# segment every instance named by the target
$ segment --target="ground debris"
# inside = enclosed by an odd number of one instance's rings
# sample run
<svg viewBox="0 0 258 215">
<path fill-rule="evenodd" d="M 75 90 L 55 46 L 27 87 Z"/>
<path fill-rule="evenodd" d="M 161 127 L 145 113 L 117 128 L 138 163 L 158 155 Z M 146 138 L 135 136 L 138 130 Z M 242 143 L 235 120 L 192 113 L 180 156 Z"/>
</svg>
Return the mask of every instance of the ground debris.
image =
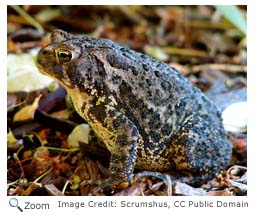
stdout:
<svg viewBox="0 0 258 215">
<path fill-rule="evenodd" d="M 51 6 L 29 5 L 20 6 L 18 10 L 26 12 L 26 18 L 22 17 L 13 7 L 7 6 L 8 18 L 7 22 L 8 36 L 7 45 L 8 53 L 17 56 L 21 53 L 29 54 L 31 50 L 37 50 L 47 44 L 48 33 L 57 28 L 93 37 L 110 39 L 123 45 L 141 52 L 147 52 L 155 58 L 159 59 L 178 69 L 195 85 L 205 92 L 222 110 L 234 101 L 228 98 L 247 101 L 247 66 L 247 47 L 246 38 L 235 28 L 231 24 L 224 22 L 221 16 L 214 19 L 216 9 L 212 6 L 114 6 L 110 5 L 92 6 Z M 53 92 L 53 87 L 48 85 L 43 89 L 34 88 L 32 92 L 20 89 L 16 92 L 8 93 L 8 109 L 7 118 L 8 132 L 12 137 L 7 150 L 7 178 L 8 182 L 7 195 L 13 196 L 18 195 L 77 195 L 91 195 L 96 185 L 84 183 L 90 180 L 102 180 L 108 178 L 108 163 L 110 155 L 96 138 L 89 139 L 89 144 L 83 144 L 81 140 L 78 147 L 72 149 L 67 142 L 67 137 L 76 126 L 85 122 L 72 110 L 63 88 L 59 88 Z M 233 143 L 233 154 L 231 162 L 232 166 L 205 184 L 199 187 L 193 187 L 181 182 L 172 180 L 169 176 L 164 180 L 151 177 L 143 177 L 122 190 L 118 190 L 109 195 L 121 196 L 210 196 L 240 196 L 247 195 L 247 130 L 228 134 L 229 141 Z M 14 122 L 13 117 L 25 107 L 30 105 L 41 95 L 38 108 L 28 111 L 29 119 L 24 121 Z M 104 192 L 97 195 L 108 195 Z M 32 18 L 29 22 L 27 14 Z M 241 9 L 246 12 L 246 7 Z M 12 69 L 16 66 L 11 64 Z"/>
</svg>

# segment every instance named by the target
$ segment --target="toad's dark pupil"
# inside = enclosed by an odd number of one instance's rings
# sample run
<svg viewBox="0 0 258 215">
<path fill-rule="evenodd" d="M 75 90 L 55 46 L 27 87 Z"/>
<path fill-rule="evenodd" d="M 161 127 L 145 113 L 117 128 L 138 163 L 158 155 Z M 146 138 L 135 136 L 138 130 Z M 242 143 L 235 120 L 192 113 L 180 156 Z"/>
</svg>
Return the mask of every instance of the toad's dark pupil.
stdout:
<svg viewBox="0 0 258 215">
<path fill-rule="evenodd" d="M 58 57 L 65 60 L 70 60 L 72 56 L 70 52 L 65 52 L 62 51 L 58 52 Z"/>
</svg>

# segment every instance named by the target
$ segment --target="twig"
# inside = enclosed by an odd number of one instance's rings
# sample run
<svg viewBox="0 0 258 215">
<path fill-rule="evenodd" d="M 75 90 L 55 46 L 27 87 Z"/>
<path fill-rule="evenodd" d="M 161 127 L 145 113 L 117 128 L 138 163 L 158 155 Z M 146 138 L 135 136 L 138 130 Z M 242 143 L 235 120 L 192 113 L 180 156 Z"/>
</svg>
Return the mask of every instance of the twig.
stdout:
<svg viewBox="0 0 258 215">
<path fill-rule="evenodd" d="M 32 182 L 35 183 L 36 183 L 50 173 L 53 169 L 52 167 L 49 169 L 37 178 Z"/>
<path fill-rule="evenodd" d="M 71 183 L 70 180 L 67 180 L 65 183 L 65 184 L 61 192 L 62 195 L 64 195 L 66 189 L 69 183 L 70 184 Z"/>
<path fill-rule="evenodd" d="M 165 53 L 169 54 L 184 55 L 188 56 L 203 57 L 207 57 L 208 55 L 208 53 L 206 52 L 193 49 L 178 48 L 167 46 L 165 47 L 162 48 L 162 49 Z"/>
<path fill-rule="evenodd" d="M 43 28 L 38 21 L 37 21 L 27 13 L 20 7 L 16 5 L 9 5 L 21 16 L 29 23 L 33 26 L 42 34 L 44 33 L 44 29 Z"/>
<path fill-rule="evenodd" d="M 22 164 L 17 154 L 18 153 L 14 153 L 13 158 L 14 156 L 14 158 L 17 162 L 21 170 L 21 174 L 19 178 L 15 181 L 7 184 L 9 185 L 7 186 L 11 186 L 19 182 L 24 176 L 25 175 Z M 23 148 L 22 146 L 21 148 Z M 20 149 L 19 150 L 20 152 Z"/>
<path fill-rule="evenodd" d="M 48 184 L 44 185 L 45 188 L 50 195 L 55 196 L 63 196 L 63 193 L 57 189 L 55 185 L 51 184 Z"/>
<path fill-rule="evenodd" d="M 209 29 L 215 29 L 222 30 L 233 29 L 233 26 L 230 24 L 224 22 L 223 24 L 223 22 L 219 23 L 215 23 L 210 21 L 200 21 L 192 20 L 190 21 L 179 21 L 180 24 L 185 26 L 186 27 L 194 28 Z"/>
<path fill-rule="evenodd" d="M 247 72 L 247 67 L 246 65 L 242 65 L 224 64 L 205 64 L 201 65 L 197 65 L 192 67 L 191 69 L 193 73 L 195 73 L 202 70 L 218 70 L 232 73 Z"/>
<path fill-rule="evenodd" d="M 68 152 L 76 152 L 81 150 L 78 148 L 65 149 L 53 147 L 40 146 L 40 147 L 37 148 L 45 148 L 49 150 L 55 151 Z"/>
<path fill-rule="evenodd" d="M 236 168 L 238 169 L 247 170 L 247 167 L 242 166 L 238 165 L 233 165 L 235 166 L 231 166 L 227 171 L 227 174 L 230 174 L 231 171 Z"/>
</svg>

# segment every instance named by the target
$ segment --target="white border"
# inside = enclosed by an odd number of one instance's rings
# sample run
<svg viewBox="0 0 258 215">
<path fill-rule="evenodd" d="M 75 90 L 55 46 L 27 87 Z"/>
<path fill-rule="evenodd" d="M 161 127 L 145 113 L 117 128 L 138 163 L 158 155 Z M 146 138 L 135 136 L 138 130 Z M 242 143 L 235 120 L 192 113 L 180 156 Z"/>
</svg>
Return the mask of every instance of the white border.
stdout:
<svg viewBox="0 0 258 215">
<path fill-rule="evenodd" d="M 97 197 L 97 199 L 93 197 L 61 197 L 63 201 L 88 201 L 89 199 L 102 200 L 107 200 L 114 199 L 119 200 L 123 199 L 131 201 L 143 201 L 147 199 L 148 201 L 157 200 L 168 201 L 183 200 L 206 201 L 204 200 L 214 201 L 222 199 L 226 201 L 244 200 L 249 202 L 249 208 L 184 208 L 171 210 L 167 211 L 162 209 L 131 208 L 125 209 L 121 209 L 117 208 L 114 210 L 106 208 L 88 208 L 87 210 L 57 209 L 57 208 L 50 211 L 33 211 L 23 213 L 25 214 L 53 214 L 68 213 L 83 214 L 93 212 L 97 214 L 110 213 L 114 214 L 129 213 L 135 212 L 137 214 L 143 213 L 154 214 L 160 213 L 169 214 L 207 214 L 207 212 L 211 212 L 223 214 L 241 214 L 251 212 L 257 204 L 257 179 L 257 156 L 258 134 L 257 130 L 258 126 L 257 112 L 258 108 L 257 89 L 258 82 L 257 78 L 258 71 L 257 48 L 258 50 L 257 15 L 258 1 L 252 0 L 247 1 L 239 0 L 199 0 L 191 1 L 187 0 L 167 1 L 150 1 L 143 0 L 141 1 L 123 1 L 122 3 L 127 5 L 132 4 L 176 4 L 183 5 L 190 4 L 199 5 L 238 4 L 248 5 L 248 81 L 248 103 L 249 107 L 248 122 L 248 197 L 160 197 L 118 197 L 114 198 L 106 197 Z M 0 108 L 1 129 L 0 159 L 1 168 L 0 171 L 0 196 L 0 207 L 4 214 L 18 214 L 15 208 L 9 207 L 8 203 L 9 197 L 6 196 L 6 108 L 6 65 L 7 41 L 6 37 L 7 33 L 6 27 L 7 19 L 7 4 L 15 5 L 38 4 L 53 4 L 57 5 L 70 4 L 76 5 L 87 4 L 116 4 L 116 1 L 104 1 L 97 0 L 91 1 L 75 0 L 71 1 L 59 0 L 54 1 L 52 0 L 37 1 L 29 0 L 0 0 L 0 28 L 2 36 L 0 40 L 0 61 L 1 59 L 0 67 L 2 82 L 0 85 Z M 59 200 L 60 197 L 19 197 L 19 201 L 47 202 L 52 203 Z"/>
</svg>

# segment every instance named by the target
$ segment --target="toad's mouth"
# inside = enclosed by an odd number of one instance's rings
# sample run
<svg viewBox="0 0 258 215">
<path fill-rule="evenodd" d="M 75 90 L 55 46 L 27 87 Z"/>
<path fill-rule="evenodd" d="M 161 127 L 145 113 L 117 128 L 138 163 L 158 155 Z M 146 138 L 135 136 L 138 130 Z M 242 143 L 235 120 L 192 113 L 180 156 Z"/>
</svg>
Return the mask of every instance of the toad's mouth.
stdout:
<svg viewBox="0 0 258 215">
<path fill-rule="evenodd" d="M 42 74 L 47 76 L 51 78 L 57 82 L 62 86 L 65 88 L 71 88 L 71 85 L 69 81 L 64 77 L 56 77 L 55 73 L 51 70 L 49 70 L 43 66 L 38 62 L 38 59 L 36 59 L 35 63 L 37 67 L 39 72 Z M 62 67 L 59 67 L 59 71 L 61 68 Z"/>
<path fill-rule="evenodd" d="M 41 64 L 38 60 L 37 58 L 35 61 L 35 63 L 37 67 L 39 72 L 42 74 L 50 77 L 53 78 L 53 75 L 52 77 L 51 72 L 47 71 L 47 69 L 43 66 Z"/>
</svg>

